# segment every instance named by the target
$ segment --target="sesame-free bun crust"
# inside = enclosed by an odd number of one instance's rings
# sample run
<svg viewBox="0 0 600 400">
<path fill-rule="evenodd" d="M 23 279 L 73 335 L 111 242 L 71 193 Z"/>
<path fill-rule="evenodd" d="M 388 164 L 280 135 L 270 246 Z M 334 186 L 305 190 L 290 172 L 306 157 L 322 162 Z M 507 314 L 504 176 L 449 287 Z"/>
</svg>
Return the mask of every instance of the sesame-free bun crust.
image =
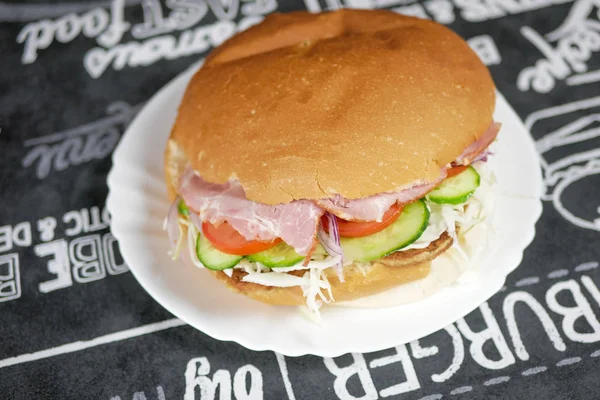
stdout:
<svg viewBox="0 0 600 400">
<path fill-rule="evenodd" d="M 212 53 L 190 82 L 181 104 L 171 140 L 180 146 L 194 169 L 208 182 L 223 183 L 230 179 L 239 179 L 250 200 L 268 204 L 286 203 L 296 199 L 322 199 L 338 194 L 350 199 L 396 190 L 437 178 L 442 167 L 454 160 L 466 147 L 483 134 L 491 123 L 494 106 L 494 84 L 487 69 L 464 41 L 453 32 L 439 24 L 386 11 L 342 10 L 323 14 L 295 13 L 270 15 L 261 23 L 230 39 Z"/>
</svg>

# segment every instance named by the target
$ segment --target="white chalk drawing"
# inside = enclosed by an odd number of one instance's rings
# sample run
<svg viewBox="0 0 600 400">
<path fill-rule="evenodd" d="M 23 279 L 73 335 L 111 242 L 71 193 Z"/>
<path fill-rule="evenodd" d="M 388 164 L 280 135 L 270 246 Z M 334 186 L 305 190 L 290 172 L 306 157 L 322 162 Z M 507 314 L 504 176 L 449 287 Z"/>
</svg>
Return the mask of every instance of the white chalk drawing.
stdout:
<svg viewBox="0 0 600 400">
<path fill-rule="evenodd" d="M 506 382 L 510 380 L 510 377 L 508 376 L 499 376 L 486 381 L 482 384 L 485 386 L 490 386 L 500 384 Z"/>
<path fill-rule="evenodd" d="M 484 327 L 475 332 L 464 318 L 444 328 L 451 338 L 435 336 L 424 339 L 429 343 L 435 340 L 435 345 L 422 346 L 418 341 L 410 344 L 412 356 L 404 345 L 381 352 L 366 354 L 353 353 L 351 363 L 324 357 L 324 370 L 322 374 L 325 384 L 342 400 L 375 399 L 418 390 L 428 381 L 427 376 L 419 376 L 418 364 L 425 358 L 438 358 L 443 353 L 452 352 L 452 366 L 446 370 L 444 377 L 431 375 L 432 382 L 446 382 L 462 365 L 465 354 L 471 354 L 471 360 L 487 371 L 499 371 L 494 377 L 482 370 L 480 381 L 460 382 L 446 391 L 451 395 L 466 393 L 478 388 L 505 383 L 512 379 L 503 368 L 516 363 L 524 364 L 530 357 L 521 334 L 525 334 L 527 341 L 537 340 L 542 332 L 549 339 L 543 357 L 551 361 L 547 364 L 520 365 L 513 376 L 526 378 L 546 373 L 554 368 L 567 368 L 581 362 L 593 362 L 600 354 L 600 350 L 584 348 L 581 354 L 565 354 L 560 358 L 551 357 L 552 350 L 559 356 L 568 351 L 571 343 L 587 343 L 595 347 L 600 340 L 600 323 L 597 308 L 592 306 L 586 295 L 600 305 L 600 290 L 597 284 L 587 273 L 598 268 L 598 262 L 592 261 L 570 268 L 570 274 L 581 273 L 579 280 L 550 280 L 552 284 L 539 299 L 526 292 L 518 291 L 507 295 L 502 301 L 502 309 L 495 314 L 486 302 L 477 310 L 478 316 L 468 315 L 466 319 L 483 317 Z M 213 400 L 219 392 L 219 399 L 260 399 L 264 397 L 262 371 L 250 364 L 239 367 L 235 373 L 220 369 L 212 372 L 208 357 L 197 357 L 189 360 L 185 367 L 185 400 Z M 75 342 L 0 360 L 0 369 L 12 366 L 75 352 L 185 325 L 180 319 L 171 319 L 109 334 L 89 340 Z M 288 372 L 287 362 L 294 363 L 297 359 L 275 354 L 288 398 L 294 400 L 293 377 Z M 527 324 L 528 329 L 520 331 L 515 310 L 516 303 L 524 303 L 534 312 L 533 317 L 538 319 L 539 324 Z M 396 382 L 375 382 L 372 377 L 372 370 L 379 368 L 398 369 Z M 435 393 L 424 398 L 444 398 L 443 394 Z M 350 380 L 354 380 L 351 394 L 347 385 Z M 490 358 L 483 351 L 491 351 Z M 512 356 L 513 347 L 518 358 Z M 533 360 L 543 355 L 535 354 Z M 434 363 L 440 360 L 429 360 Z"/>
<path fill-rule="evenodd" d="M 215 0 L 200 0 L 193 2 L 181 0 L 165 1 L 165 12 L 159 0 L 140 0 L 136 2 L 127 2 L 123 0 L 114 0 L 110 2 L 100 2 L 98 7 L 91 8 L 77 3 L 58 8 L 69 12 L 54 19 L 46 18 L 28 23 L 21 29 L 16 38 L 17 43 L 23 43 L 22 64 L 35 63 L 41 52 L 56 42 L 66 44 L 81 36 L 96 40 L 97 46 L 90 49 L 83 55 L 83 66 L 93 79 L 100 78 L 108 68 L 118 71 L 128 68 L 133 68 L 152 65 L 160 60 L 171 60 L 195 54 L 202 54 L 219 45 L 234 34 L 260 22 L 265 15 L 276 10 L 278 6 L 276 0 L 230 0 L 226 2 Z M 496 4 L 491 0 L 472 9 L 473 4 L 459 0 L 428 0 L 419 5 L 412 0 L 347 0 L 343 2 L 336 0 L 326 0 L 324 8 L 317 0 L 308 0 L 306 4 L 308 9 L 312 11 L 345 7 L 360 8 L 382 8 L 403 5 L 392 9 L 398 13 L 433 19 L 441 23 L 449 24 L 455 21 L 455 7 L 464 12 L 465 18 L 477 21 L 496 17 L 497 12 L 493 10 L 505 8 L 506 12 L 515 13 L 545 6 L 548 0 L 518 3 L 508 6 L 501 2 L 495 5 L 492 11 L 484 11 L 489 4 Z M 468 41 L 488 66 L 500 63 L 500 57 L 493 39 L 486 34 Z M 125 6 L 137 5 L 142 8 L 143 22 L 135 24 L 126 20 Z M 198 26 L 211 15 L 215 17 L 217 21 Z M 135 40 L 121 42 L 128 31 Z M 16 12 L 12 8 L 7 12 L 15 18 Z"/>
<path fill-rule="evenodd" d="M 86 283 L 105 278 L 106 274 L 102 249 L 102 237 L 98 234 L 93 235 L 83 236 L 72 240 L 69 244 L 69 258 L 71 262 L 73 278 L 80 283 Z"/>
<path fill-rule="evenodd" d="M 55 231 L 57 224 L 56 218 L 51 216 L 44 218 L 37 220 L 37 231 L 38 229 L 40 239 L 44 242 L 53 240 L 55 235 Z"/>
<path fill-rule="evenodd" d="M 579 362 L 582 361 L 581 357 L 574 357 L 570 358 L 564 359 L 555 364 L 558 368 L 559 367 L 571 365 Z"/>
<path fill-rule="evenodd" d="M 368 368 L 373 369 L 386 366 L 391 364 L 400 363 L 405 379 L 404 381 L 384 388 L 379 391 L 379 395 L 384 398 L 410 392 L 419 389 L 421 386 L 415 370 L 413 362 L 407 350 L 406 345 L 395 346 L 393 350 L 393 354 L 379 358 L 371 360 Z"/>
<path fill-rule="evenodd" d="M 384 351 L 388 355 L 361 354 L 353 353 L 351 363 L 347 359 L 339 364 L 334 358 L 324 358 L 324 364 L 333 377 L 332 387 L 340 400 L 375 399 L 418 390 L 426 379 L 416 373 L 415 365 L 423 358 L 439 357 L 442 352 L 453 351 L 452 365 L 443 374 L 430 376 L 432 382 L 445 382 L 461 368 L 466 350 L 476 364 L 486 370 L 499 372 L 495 377 L 482 373 L 485 378 L 478 382 L 462 382 L 463 386 L 456 386 L 448 392 L 455 395 L 472 391 L 474 386 L 490 386 L 504 384 L 512 379 L 505 370 L 512 365 L 528 361 L 530 356 L 522 336 L 525 331 L 529 342 L 545 335 L 550 349 L 560 355 L 568 350 L 568 342 L 597 343 L 600 339 L 600 321 L 592 306 L 583 293 L 582 288 L 600 305 L 600 291 L 596 283 L 587 275 L 581 275 L 581 284 L 573 279 L 561 281 L 551 280 L 552 284 L 539 301 L 531 294 L 521 290 L 507 294 L 502 302 L 503 318 L 496 315 L 486 303 L 479 307 L 477 319 L 483 318 L 484 326 L 475 332 L 467 321 L 475 317 L 470 315 L 445 328 L 452 340 L 453 346 L 448 346 L 447 342 L 438 341 L 438 345 L 422 346 L 419 340 L 409 344 L 413 357 L 409 356 L 404 345 Z M 373 369 L 391 365 L 400 371 L 396 375 L 404 378 L 404 382 L 382 389 L 378 387 L 372 377 Z M 533 322 L 526 325 L 528 329 L 519 326 L 514 308 L 528 306 L 533 313 Z M 293 377 L 288 376 L 286 360 L 283 356 L 277 356 L 287 392 L 293 394 L 292 385 Z M 527 377 L 546 372 L 549 367 L 534 365 L 521 370 L 518 376 Z M 554 362 L 556 367 L 564 367 L 582 361 L 583 357 L 570 355 Z M 438 392 L 421 398 L 429 399 L 446 397 Z M 352 379 L 356 385 L 351 394 L 347 383 Z M 579 272 L 588 271 L 577 266 L 571 271 Z M 546 351 L 544 356 L 552 360 L 551 351 Z M 600 351 L 591 353 L 590 358 L 600 356 Z M 597 266 L 596 261 L 581 265 Z M 531 331 L 533 325 L 541 335 Z M 557 317 L 558 325 L 552 319 Z M 433 338 L 425 338 L 429 343 Z M 505 336 L 506 330 L 510 336 Z M 384 382 L 388 385 L 393 382 Z"/>
<path fill-rule="evenodd" d="M 110 232 L 81 236 L 70 241 L 60 239 L 39 244 L 33 247 L 37 256 L 44 258 L 48 257 L 46 267 L 48 273 L 55 276 L 52 279 L 39 283 L 39 290 L 42 294 L 73 286 L 74 281 L 80 283 L 87 283 L 102 279 L 109 275 L 118 275 L 129 271 L 128 267 L 124 260 L 118 258 L 118 243 Z"/>
<path fill-rule="evenodd" d="M 525 120 L 526 127 L 536 137 L 540 136 L 538 125 L 545 124 L 551 124 L 553 128 L 536 141 L 536 146 L 541 158 L 544 186 L 543 200 L 552 202 L 555 208 L 566 220 L 579 227 L 593 230 L 600 231 L 600 216 L 584 218 L 575 214 L 565 206 L 563 197 L 570 189 L 574 183 L 600 174 L 600 147 L 593 146 L 593 140 L 600 138 L 600 96 L 590 98 L 540 110 L 529 115 Z M 551 150 L 579 143 L 589 144 L 586 150 L 566 155 L 559 159 L 550 161 L 549 154 Z M 600 199 L 596 198 L 581 199 L 582 202 L 596 202 L 598 208 L 596 213 L 600 214 Z"/>
<path fill-rule="evenodd" d="M 261 21 L 265 15 L 277 9 L 277 0 L 256 0 L 252 1 L 236 0 L 223 1 L 217 0 L 169 0 L 165 2 L 166 12 L 159 0 L 144 0 L 128 3 L 133 4 L 141 3 L 143 18 L 141 23 L 133 24 L 125 18 L 125 8 L 128 4 L 125 0 L 114 0 L 110 3 L 102 2 L 99 7 L 87 9 L 82 7 L 76 8 L 86 12 L 77 13 L 72 11 L 55 19 L 44 19 L 28 23 L 21 29 L 16 38 L 17 43 L 23 43 L 22 64 L 30 64 L 36 62 L 41 51 L 49 47 L 55 42 L 66 44 L 83 35 L 96 41 L 97 45 L 86 52 L 83 58 L 83 66 L 92 78 L 99 78 L 110 67 L 117 71 L 124 69 L 151 65 L 160 60 L 171 60 L 185 56 L 204 53 L 210 49 L 218 46 L 231 36 Z M 135 40 L 121 43 L 124 36 L 129 31 Z M 216 22 L 197 26 L 202 20 L 216 18 Z M 65 10 L 74 8 L 64 6 Z"/>
<path fill-rule="evenodd" d="M 450 393 L 450 395 L 456 395 L 465 393 L 469 392 L 473 390 L 473 387 L 471 386 L 462 386 L 452 390 Z"/>
<path fill-rule="evenodd" d="M 467 42 L 479 57 L 483 63 L 487 66 L 497 65 L 501 63 L 501 57 L 497 47 L 492 37 L 488 35 L 481 35 L 467 39 Z"/>
<path fill-rule="evenodd" d="M 121 258 L 121 262 L 117 260 L 117 254 L 121 254 L 118 250 L 118 243 L 116 238 L 109 232 L 102 236 L 102 246 L 107 272 L 111 275 L 117 275 L 125 273 L 129 271 L 128 266 L 125 261 Z"/>
<path fill-rule="evenodd" d="M 4 255 L 0 255 L 0 302 L 4 302 L 17 299 L 21 296 L 21 293 L 19 257 L 17 253 L 11 253 Z"/>
<path fill-rule="evenodd" d="M 109 275 L 118 275 L 130 271 L 121 255 L 117 241 L 111 232 L 106 232 L 110 224 L 110 215 L 106 207 L 91 206 L 91 207 L 68 211 L 61 218 L 49 217 L 39 218 L 33 226 L 37 228 L 38 236 L 41 242 L 33 247 L 34 253 L 45 262 L 46 271 L 53 277 L 38 284 L 38 290 L 43 294 L 70 287 L 75 283 L 86 283 L 102 279 Z M 0 255 L 0 302 L 20 298 L 19 261 L 17 252 L 6 255 Z M 0 226 L 0 254 L 16 249 L 30 247 L 33 242 L 32 223 L 24 221 L 17 223 L 13 226 L 9 225 Z M 62 221 L 61 229 L 69 239 L 55 239 L 55 232 L 58 225 Z"/>
<path fill-rule="evenodd" d="M 595 343 L 600 341 L 600 322 L 590 304 L 582 292 L 581 287 L 576 280 L 571 279 L 553 284 L 546 292 L 546 302 L 549 309 L 562 316 L 562 330 L 566 337 L 575 342 L 584 343 Z M 570 296 L 574 301 L 574 305 L 567 306 L 558 302 L 558 294 L 562 292 L 570 292 Z M 581 332 L 581 324 L 578 324 L 579 328 L 576 328 L 576 322 L 583 318 L 588 328 Z M 588 283 L 597 290 L 597 287 L 588 279 Z"/>
<path fill-rule="evenodd" d="M 42 293 L 46 293 L 72 286 L 73 283 L 70 271 L 70 264 L 68 256 L 68 243 L 63 239 L 53 241 L 44 243 L 34 246 L 34 251 L 37 256 L 41 258 L 49 257 L 46 263 L 46 268 L 48 273 L 55 276 L 55 278 L 39 283 L 38 290 Z"/>
<path fill-rule="evenodd" d="M 530 309 L 534 312 L 541 323 L 551 342 L 555 349 L 559 351 L 566 351 L 566 346 L 556 326 L 548 313 L 538 301 L 529 293 L 522 291 L 516 291 L 507 295 L 503 303 L 503 313 L 507 323 L 508 331 L 515 349 L 515 353 L 519 359 L 525 361 L 529 360 L 529 354 L 526 349 L 517 326 L 515 314 L 515 306 L 520 303 L 528 305 Z"/>
<path fill-rule="evenodd" d="M 581 280 L 583 285 L 588 291 L 599 307 L 600 305 L 600 291 L 596 285 L 594 283 L 589 276 L 584 275 Z"/>
<path fill-rule="evenodd" d="M 155 398 L 158 400 L 166 400 L 166 398 L 163 387 L 159 385 L 159 386 L 156 387 L 156 397 L 150 396 L 146 396 L 146 393 L 143 391 L 139 392 L 135 392 L 132 396 L 133 397 L 125 397 L 123 398 L 127 399 L 131 398 L 131 400 L 146 400 Z M 110 400 L 122 400 L 121 396 L 117 395 L 111 397 Z"/>
<path fill-rule="evenodd" d="M 600 21 L 594 18 L 593 9 L 600 6 L 600 0 L 576 0 L 562 24 L 555 30 L 543 36 L 529 26 L 523 26 L 520 33 L 529 41 L 543 54 L 544 58 L 537 60 L 535 65 L 524 68 L 519 74 L 517 82 L 518 88 L 522 91 L 533 90 L 540 93 L 547 93 L 555 87 L 557 81 L 566 80 L 567 85 L 577 85 L 600 81 L 600 70 L 594 71 L 588 71 L 588 62 L 594 54 L 600 50 Z"/>
<path fill-rule="evenodd" d="M 506 340 L 500 329 L 498 322 L 487 302 L 479 307 L 481 314 L 486 325 L 485 328 L 477 332 L 473 330 L 464 318 L 462 318 L 456 321 L 457 327 L 461 333 L 470 343 L 469 348 L 469 352 L 473 360 L 478 364 L 486 369 L 495 370 L 502 369 L 515 363 L 515 357 L 510 349 Z M 500 358 L 495 355 L 493 359 L 488 356 L 484 350 L 484 346 L 489 348 L 493 344 Z"/>
<path fill-rule="evenodd" d="M 535 367 L 529 368 L 521 373 L 521 375 L 525 376 L 529 376 L 534 375 L 541 373 L 546 372 L 548 368 L 544 366 L 537 366 L 539 367 Z"/>
<path fill-rule="evenodd" d="M 449 335 L 452 340 L 453 354 L 453 358 L 451 364 L 445 371 L 431 375 L 431 380 L 434 382 L 443 382 L 451 378 L 460 368 L 464 359 L 464 346 L 461 334 L 454 325 L 449 325 L 444 328 L 444 331 L 449 334 Z M 410 343 L 411 352 L 413 358 L 418 359 L 435 356 L 439 353 L 439 347 L 437 346 L 422 347 L 419 339 Z M 449 346 L 445 346 L 445 350 L 449 349 Z"/>
<path fill-rule="evenodd" d="M 29 247 L 32 243 L 32 231 L 30 222 L 26 221 L 17 223 L 13 226 L 9 225 L 0 226 L 0 253 L 11 251 L 13 248 L 20 247 L 24 248 Z"/>
<path fill-rule="evenodd" d="M 430 0 L 422 2 L 428 13 L 431 14 L 433 19 L 437 22 L 444 24 L 450 24 L 454 22 L 456 18 L 453 5 L 450 0 Z"/>
<path fill-rule="evenodd" d="M 90 161 L 103 159 L 110 155 L 118 142 L 123 131 L 139 110 L 141 105 L 131 106 L 122 100 L 110 103 L 106 110 L 107 116 L 87 124 L 64 131 L 27 140 L 23 143 L 26 148 L 31 148 L 22 160 L 22 167 L 34 166 L 37 178 L 44 179 L 53 171 L 61 171 Z"/>
<path fill-rule="evenodd" d="M 456 20 L 455 9 L 466 22 L 480 22 L 492 19 L 496 19 L 508 15 L 517 14 L 558 4 L 568 3 L 574 0 L 513 0 L 509 1 L 503 0 L 427 0 L 419 3 L 415 0 L 303 0 L 308 11 L 315 12 L 345 8 L 387 8 L 392 7 L 393 11 L 406 15 L 433 19 L 437 22 L 444 24 L 450 24 Z"/>
<path fill-rule="evenodd" d="M 356 376 L 360 384 L 362 391 L 360 399 L 369 400 L 374 400 L 378 398 L 378 393 L 368 369 L 367 364 L 363 355 L 358 353 L 352 353 L 353 362 L 348 366 L 340 367 L 333 358 L 323 358 L 324 363 L 329 372 L 334 376 L 333 384 L 333 388 L 337 397 L 342 400 L 348 400 L 358 398 L 350 394 L 347 384 L 350 379 Z"/>
<path fill-rule="evenodd" d="M 209 375 L 211 368 L 209 360 L 205 357 L 197 357 L 188 361 L 185 371 L 185 389 L 184 400 L 212 400 L 216 399 L 216 392 L 219 391 L 219 400 L 230 400 L 234 397 L 237 400 L 259 400 L 263 399 L 263 380 L 261 371 L 250 363 L 237 369 L 232 380 L 231 373 L 227 370 L 218 370 L 213 373 L 211 378 Z"/>
<path fill-rule="evenodd" d="M 101 209 L 97 206 L 91 206 L 93 207 L 76 210 L 72 210 L 65 213 L 62 218 L 62 222 L 66 225 L 64 231 L 67 236 L 77 236 L 82 233 L 86 233 L 100 231 L 108 228 L 110 224 L 110 215 L 107 208 L 105 207 Z"/>
<path fill-rule="evenodd" d="M 100 336 L 87 340 L 82 340 L 64 344 L 54 347 L 21 355 L 0 360 L 0 369 L 12 366 L 49 358 L 61 355 L 72 353 L 107 344 L 118 342 L 129 339 L 186 325 L 186 323 L 177 318 L 170 319 L 108 334 Z"/>
<path fill-rule="evenodd" d="M 285 360 L 285 356 L 279 353 L 275 353 L 276 358 L 278 365 L 282 378 L 284 386 L 288 399 L 289 400 L 296 400 L 295 396 L 290 379 L 287 367 L 287 364 Z"/>
<path fill-rule="evenodd" d="M 452 342 L 453 352 L 453 356 L 452 361 L 450 365 L 445 371 L 431 375 L 431 380 L 434 382 L 444 382 L 451 378 L 460 368 L 464 360 L 465 354 L 464 349 L 464 345 L 461 334 L 455 326 L 456 325 L 451 324 L 443 329 L 450 335 Z"/>
<path fill-rule="evenodd" d="M 0 2 L 0 22 L 26 22 L 44 19 L 55 18 L 68 14 L 75 13 L 82 13 L 94 8 L 106 8 L 110 6 L 112 0 L 84 0 L 86 1 L 75 2 L 46 4 L 44 3 L 12 3 Z M 143 0 L 125 0 L 125 5 L 129 6 L 141 3 Z"/>
<path fill-rule="evenodd" d="M 431 18 L 426 11 L 424 5 L 417 3 L 413 4 L 407 5 L 406 6 L 396 7 L 392 9 L 395 12 L 404 15 L 409 16 L 426 19 L 430 19 Z"/>
</svg>

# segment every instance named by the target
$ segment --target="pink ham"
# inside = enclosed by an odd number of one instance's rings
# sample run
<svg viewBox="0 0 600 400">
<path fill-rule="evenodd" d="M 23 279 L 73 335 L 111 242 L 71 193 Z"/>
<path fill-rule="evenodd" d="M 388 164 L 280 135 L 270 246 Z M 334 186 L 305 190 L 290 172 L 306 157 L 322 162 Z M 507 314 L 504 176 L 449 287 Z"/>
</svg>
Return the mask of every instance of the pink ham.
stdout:
<svg viewBox="0 0 600 400">
<path fill-rule="evenodd" d="M 455 160 L 454 165 L 467 165 L 471 163 L 476 157 L 486 149 L 487 149 L 497 136 L 501 127 L 501 123 L 493 122 L 483 135 L 476 141 L 469 145 L 461 155 Z"/>
<path fill-rule="evenodd" d="M 192 168 L 187 167 L 182 177 L 179 192 L 187 205 L 193 210 L 198 212 L 203 222 L 209 222 L 215 224 L 226 221 L 248 240 L 258 240 L 269 241 L 279 237 L 285 242 L 294 248 L 299 254 L 306 255 L 312 247 L 323 210 L 313 202 L 305 200 L 294 201 L 290 203 L 272 206 L 254 202 L 246 198 L 244 190 L 238 182 L 231 182 L 222 185 L 209 183 L 193 172 Z"/>
<path fill-rule="evenodd" d="M 370 221 L 381 221 L 386 211 L 396 202 L 404 204 L 409 203 L 423 197 L 440 183 L 446 176 L 446 167 L 441 169 L 439 178 L 432 182 L 424 184 L 417 185 L 399 192 L 384 193 L 359 199 L 346 199 L 340 196 L 334 198 L 328 199 L 317 200 L 317 204 L 327 211 L 343 219 L 349 220 Z M 483 135 L 476 141 L 471 144 L 456 160 L 453 165 L 468 165 L 493 142 L 497 135 L 501 126 L 500 123 L 493 122 Z"/>
<path fill-rule="evenodd" d="M 440 176 L 436 181 L 425 184 L 417 185 L 399 192 L 384 193 L 363 198 L 349 200 L 340 196 L 330 199 L 317 200 L 317 204 L 329 212 L 345 220 L 372 221 L 381 221 L 385 213 L 394 203 L 398 202 L 404 204 L 409 203 L 422 197 L 434 188 L 445 178 L 446 174 L 445 170 L 442 170 Z"/>
<path fill-rule="evenodd" d="M 446 177 L 447 166 L 440 170 L 440 175 L 435 181 L 416 185 L 398 192 L 384 193 L 360 199 L 346 199 L 340 196 L 313 201 L 307 200 L 298 200 L 287 204 L 275 205 L 260 204 L 247 199 L 244 191 L 239 182 L 231 182 L 222 185 L 207 183 L 188 166 L 184 172 L 179 193 L 189 207 L 199 213 L 202 221 L 216 224 L 226 221 L 248 240 L 260 240 L 269 241 L 279 237 L 295 249 L 299 254 L 307 255 L 314 243 L 319 221 L 325 210 L 343 219 L 366 221 L 380 221 L 387 210 L 396 202 L 406 204 L 423 197 Z M 452 165 L 466 165 L 470 163 L 491 144 L 498 134 L 501 124 L 493 122 L 481 138 L 469 146 L 455 161 Z"/>
</svg>

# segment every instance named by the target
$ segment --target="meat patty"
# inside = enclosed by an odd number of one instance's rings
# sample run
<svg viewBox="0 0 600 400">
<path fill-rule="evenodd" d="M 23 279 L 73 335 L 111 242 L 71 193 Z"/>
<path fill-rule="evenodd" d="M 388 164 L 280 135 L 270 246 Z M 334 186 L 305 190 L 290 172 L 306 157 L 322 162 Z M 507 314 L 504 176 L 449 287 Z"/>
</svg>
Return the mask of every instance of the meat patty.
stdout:
<svg viewBox="0 0 600 400">
<path fill-rule="evenodd" d="M 431 243 L 428 247 L 421 249 L 412 249 L 396 252 L 376 261 L 376 262 L 387 265 L 387 266 L 396 267 L 404 266 L 412 264 L 425 262 L 433 260 L 452 246 L 453 240 L 447 232 L 444 232 L 439 238 Z"/>
</svg>

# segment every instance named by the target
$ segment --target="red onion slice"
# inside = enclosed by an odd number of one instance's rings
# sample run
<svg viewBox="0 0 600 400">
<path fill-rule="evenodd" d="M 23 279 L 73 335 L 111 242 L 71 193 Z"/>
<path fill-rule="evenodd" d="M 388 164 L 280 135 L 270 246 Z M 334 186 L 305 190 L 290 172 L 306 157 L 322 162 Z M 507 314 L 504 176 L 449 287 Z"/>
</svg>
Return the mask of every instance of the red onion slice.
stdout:
<svg viewBox="0 0 600 400">
<path fill-rule="evenodd" d="M 473 159 L 472 163 L 480 161 L 483 162 L 487 162 L 488 157 L 494 154 L 494 153 L 489 150 L 484 150 L 483 152 L 478 155 L 475 159 Z"/>
<path fill-rule="evenodd" d="M 328 219 L 329 233 L 325 232 L 321 224 L 318 234 L 319 240 L 327 252 L 332 256 L 339 256 L 340 258 L 339 262 L 335 266 L 335 270 L 341 283 L 344 282 L 343 271 L 343 251 L 341 247 L 340 240 L 339 231 L 336 217 L 327 211 L 323 216 Z"/>
</svg>

